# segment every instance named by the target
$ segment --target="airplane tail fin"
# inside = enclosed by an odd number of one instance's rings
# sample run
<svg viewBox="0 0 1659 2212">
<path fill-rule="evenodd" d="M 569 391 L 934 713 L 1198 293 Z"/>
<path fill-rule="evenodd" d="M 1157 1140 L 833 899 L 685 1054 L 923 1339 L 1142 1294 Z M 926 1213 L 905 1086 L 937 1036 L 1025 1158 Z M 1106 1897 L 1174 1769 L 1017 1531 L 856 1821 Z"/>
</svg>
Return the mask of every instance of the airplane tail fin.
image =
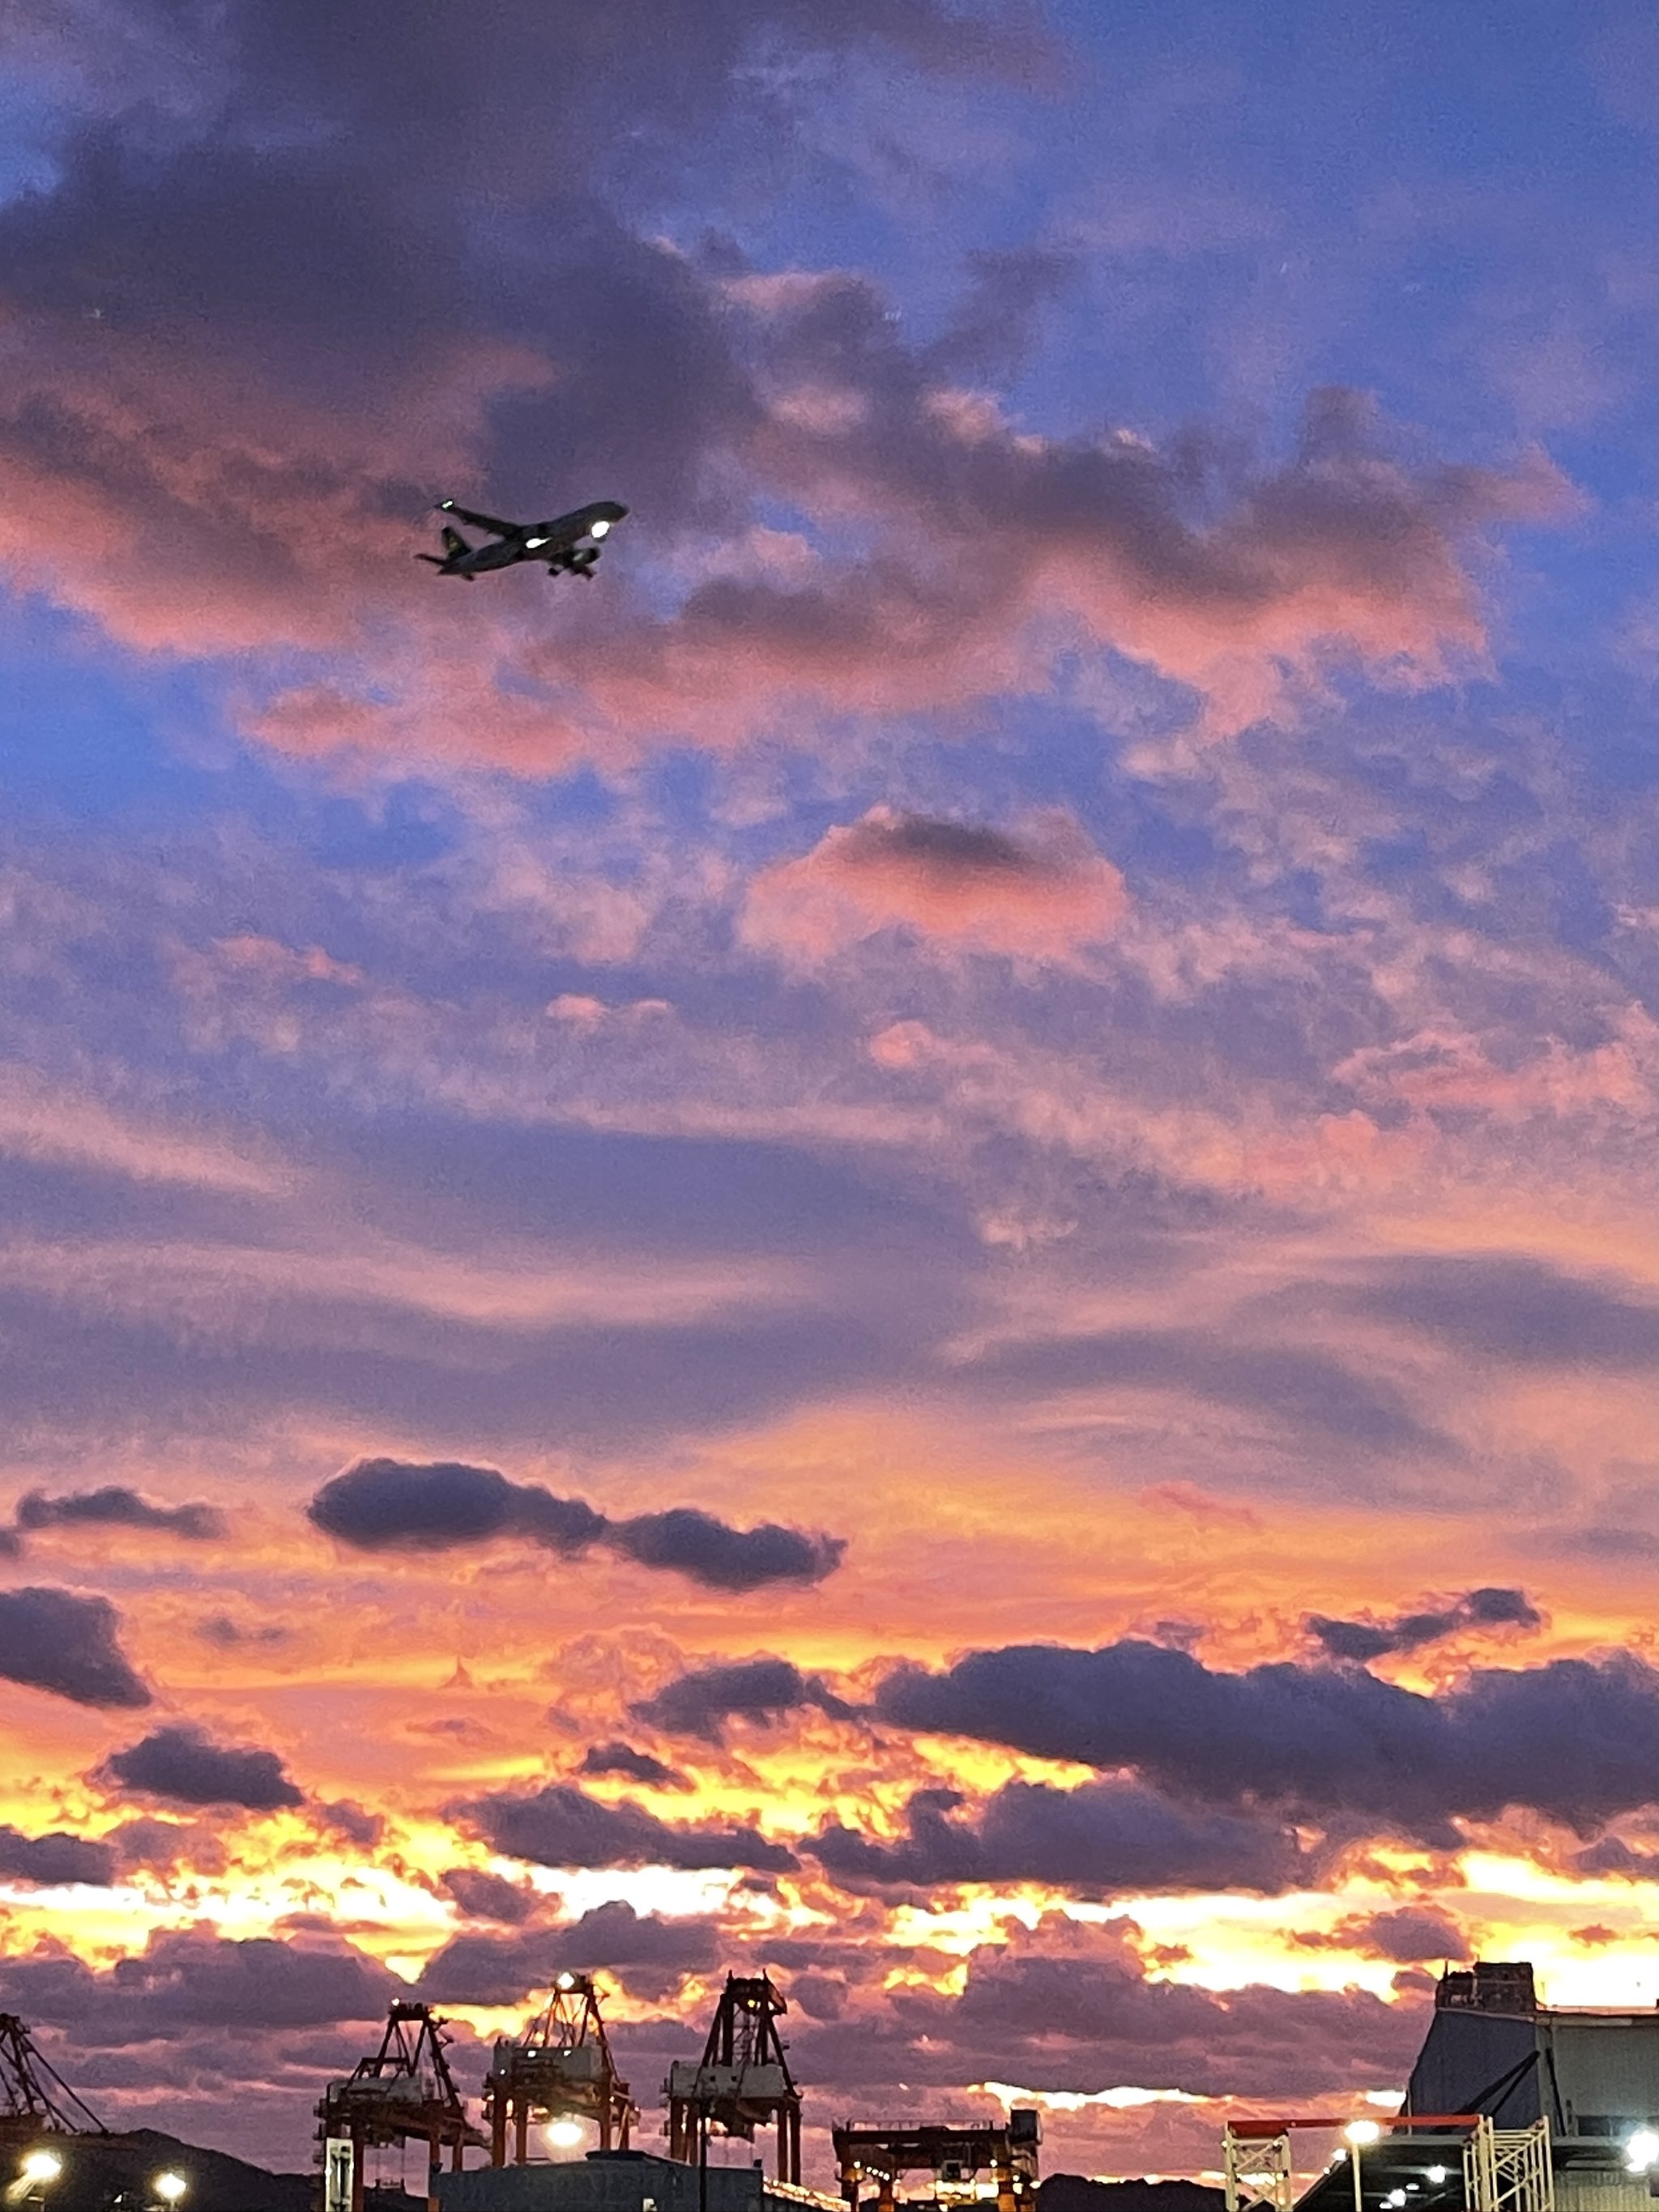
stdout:
<svg viewBox="0 0 1659 2212">
<path fill-rule="evenodd" d="M 447 556 L 453 556 L 466 553 L 472 550 L 467 540 L 456 530 L 449 526 L 445 526 L 441 532 Z"/>
</svg>

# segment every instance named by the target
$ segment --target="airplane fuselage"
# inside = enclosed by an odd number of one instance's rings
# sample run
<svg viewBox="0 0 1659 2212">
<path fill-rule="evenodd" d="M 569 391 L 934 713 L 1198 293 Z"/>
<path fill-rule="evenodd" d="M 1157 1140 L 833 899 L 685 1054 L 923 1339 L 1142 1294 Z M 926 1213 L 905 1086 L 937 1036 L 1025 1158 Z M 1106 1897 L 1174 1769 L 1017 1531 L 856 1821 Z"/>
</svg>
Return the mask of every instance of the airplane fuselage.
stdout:
<svg viewBox="0 0 1659 2212">
<path fill-rule="evenodd" d="M 460 507 L 457 501 L 440 501 L 439 512 L 457 516 L 493 533 L 486 544 L 470 545 L 452 526 L 444 529 L 444 556 L 419 556 L 443 574 L 468 578 L 526 562 L 541 562 L 551 572 L 589 575 L 599 557 L 603 538 L 629 511 L 618 501 L 597 501 L 547 521 L 526 525 L 511 524 Z"/>
</svg>

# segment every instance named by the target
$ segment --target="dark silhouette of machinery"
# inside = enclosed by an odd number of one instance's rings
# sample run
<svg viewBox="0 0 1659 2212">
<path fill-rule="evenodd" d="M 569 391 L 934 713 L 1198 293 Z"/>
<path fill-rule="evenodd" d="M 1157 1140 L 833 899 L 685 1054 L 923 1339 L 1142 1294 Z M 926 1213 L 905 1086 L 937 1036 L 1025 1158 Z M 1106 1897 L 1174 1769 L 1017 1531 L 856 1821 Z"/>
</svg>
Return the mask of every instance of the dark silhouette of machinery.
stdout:
<svg viewBox="0 0 1659 2212">
<path fill-rule="evenodd" d="M 343 2194 L 349 2212 L 364 2212 L 364 2150 L 422 2141 L 428 2146 L 427 2197 L 430 2212 L 436 2212 L 436 2180 L 445 2148 L 450 2150 L 452 2171 L 460 2171 L 465 2148 L 483 2146 L 486 2138 L 471 2124 L 444 2054 L 443 2023 L 422 2003 L 395 2002 L 390 2008 L 386 2028 L 378 2051 L 361 2060 L 350 2077 L 331 2083 L 317 2107 L 330 2181 L 330 2197 Z M 349 2192 L 341 2191 L 339 2146 L 350 2145 Z"/>
<path fill-rule="evenodd" d="M 899 2177 L 907 2171 L 929 2170 L 936 2179 L 935 2203 L 942 2206 L 977 2197 L 975 2176 L 989 2172 L 995 2179 L 997 2212 L 1028 2212 L 1036 2200 L 1041 2118 L 1035 2107 L 1013 2107 L 1003 2124 L 938 2125 L 895 2129 L 835 2128 L 832 2136 L 843 2199 L 857 2212 L 867 2182 L 875 2183 L 877 2212 L 893 2212 Z"/>
<path fill-rule="evenodd" d="M 559 1974 L 548 2004 L 529 2024 L 521 2038 L 498 2039 L 483 2091 L 493 2166 L 507 2165 L 509 2130 L 513 2137 L 512 2163 L 527 2164 L 529 2123 L 586 2118 L 596 2124 L 600 2149 L 629 2148 L 632 2124 L 638 2116 L 626 2084 L 617 2074 L 591 1977 L 567 1972 Z"/>
<path fill-rule="evenodd" d="M 674 2062 L 663 2091 L 669 2107 L 670 2158 L 687 2163 L 705 2161 L 708 2129 L 752 2142 L 757 2124 L 775 2121 L 778 2181 L 799 2185 L 801 2096 L 793 2080 L 775 2023 L 787 2009 L 785 2000 L 767 1975 L 745 1977 L 729 1974 L 700 2062 Z"/>
<path fill-rule="evenodd" d="M 100 2121 L 39 2051 L 25 2022 L 16 2014 L 0 2013 L 0 2151 L 21 2150 L 43 2136 L 108 2132 Z"/>
</svg>

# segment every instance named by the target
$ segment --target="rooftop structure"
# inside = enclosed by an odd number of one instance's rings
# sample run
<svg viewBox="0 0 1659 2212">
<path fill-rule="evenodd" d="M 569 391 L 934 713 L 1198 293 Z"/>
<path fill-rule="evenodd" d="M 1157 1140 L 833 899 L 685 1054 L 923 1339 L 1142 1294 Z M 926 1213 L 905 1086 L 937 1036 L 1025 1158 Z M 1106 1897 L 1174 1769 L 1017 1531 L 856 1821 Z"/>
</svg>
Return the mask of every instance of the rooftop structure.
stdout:
<svg viewBox="0 0 1659 2212">
<path fill-rule="evenodd" d="M 590 2152 L 586 2157 L 442 2174 L 435 2179 L 441 2212 L 844 2212 L 839 2200 L 772 2181 L 757 2163 L 700 2166 L 634 2149 Z"/>
</svg>

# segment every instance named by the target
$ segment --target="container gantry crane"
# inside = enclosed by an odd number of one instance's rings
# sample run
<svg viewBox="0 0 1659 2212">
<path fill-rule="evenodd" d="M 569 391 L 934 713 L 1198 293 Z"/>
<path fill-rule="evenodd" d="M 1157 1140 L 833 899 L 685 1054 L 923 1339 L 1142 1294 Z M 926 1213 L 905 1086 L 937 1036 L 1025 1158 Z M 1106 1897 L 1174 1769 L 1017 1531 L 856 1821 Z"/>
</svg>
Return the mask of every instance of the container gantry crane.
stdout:
<svg viewBox="0 0 1659 2212">
<path fill-rule="evenodd" d="M 436 2179 L 445 2148 L 450 2151 L 452 2170 L 459 2172 L 467 2147 L 483 2148 L 486 2139 L 471 2123 L 445 2056 L 444 2023 L 424 2003 L 393 2002 L 379 2050 L 361 2060 L 350 2076 L 331 2084 L 317 2107 L 328 2172 L 331 2212 L 337 2195 L 343 2200 L 337 2212 L 364 2212 L 363 2150 L 422 2140 L 428 2146 L 427 2200 L 429 2212 L 437 2212 Z M 349 2187 L 341 2190 L 341 2151 L 350 2145 Z"/>
<path fill-rule="evenodd" d="M 25 2021 L 16 2014 L 0 2012 L 0 2150 L 23 2150 L 43 2136 L 107 2133 L 107 2130 L 40 2051 Z"/>
<path fill-rule="evenodd" d="M 664 2092 L 669 2108 L 670 2158 L 690 2164 L 706 2158 L 707 2136 L 711 2124 L 726 2136 L 753 2140 L 757 2124 L 775 2123 L 777 2180 L 799 2185 L 801 2097 L 790 2072 L 776 2021 L 787 2009 L 783 1996 L 766 1974 L 757 1976 L 728 1975 L 700 2062 L 673 2062 Z"/>
<path fill-rule="evenodd" d="M 628 2148 L 637 2109 L 615 2066 L 592 1979 L 586 1975 L 564 1972 L 557 1977 L 547 2005 L 529 2024 L 520 2038 L 498 2039 L 483 2089 L 493 2166 L 508 2164 L 508 2137 L 512 2138 L 511 2163 L 522 2166 L 529 2161 L 528 2131 L 532 2120 L 556 2123 L 561 2118 L 590 2118 L 597 2126 L 599 2149 Z"/>
</svg>

